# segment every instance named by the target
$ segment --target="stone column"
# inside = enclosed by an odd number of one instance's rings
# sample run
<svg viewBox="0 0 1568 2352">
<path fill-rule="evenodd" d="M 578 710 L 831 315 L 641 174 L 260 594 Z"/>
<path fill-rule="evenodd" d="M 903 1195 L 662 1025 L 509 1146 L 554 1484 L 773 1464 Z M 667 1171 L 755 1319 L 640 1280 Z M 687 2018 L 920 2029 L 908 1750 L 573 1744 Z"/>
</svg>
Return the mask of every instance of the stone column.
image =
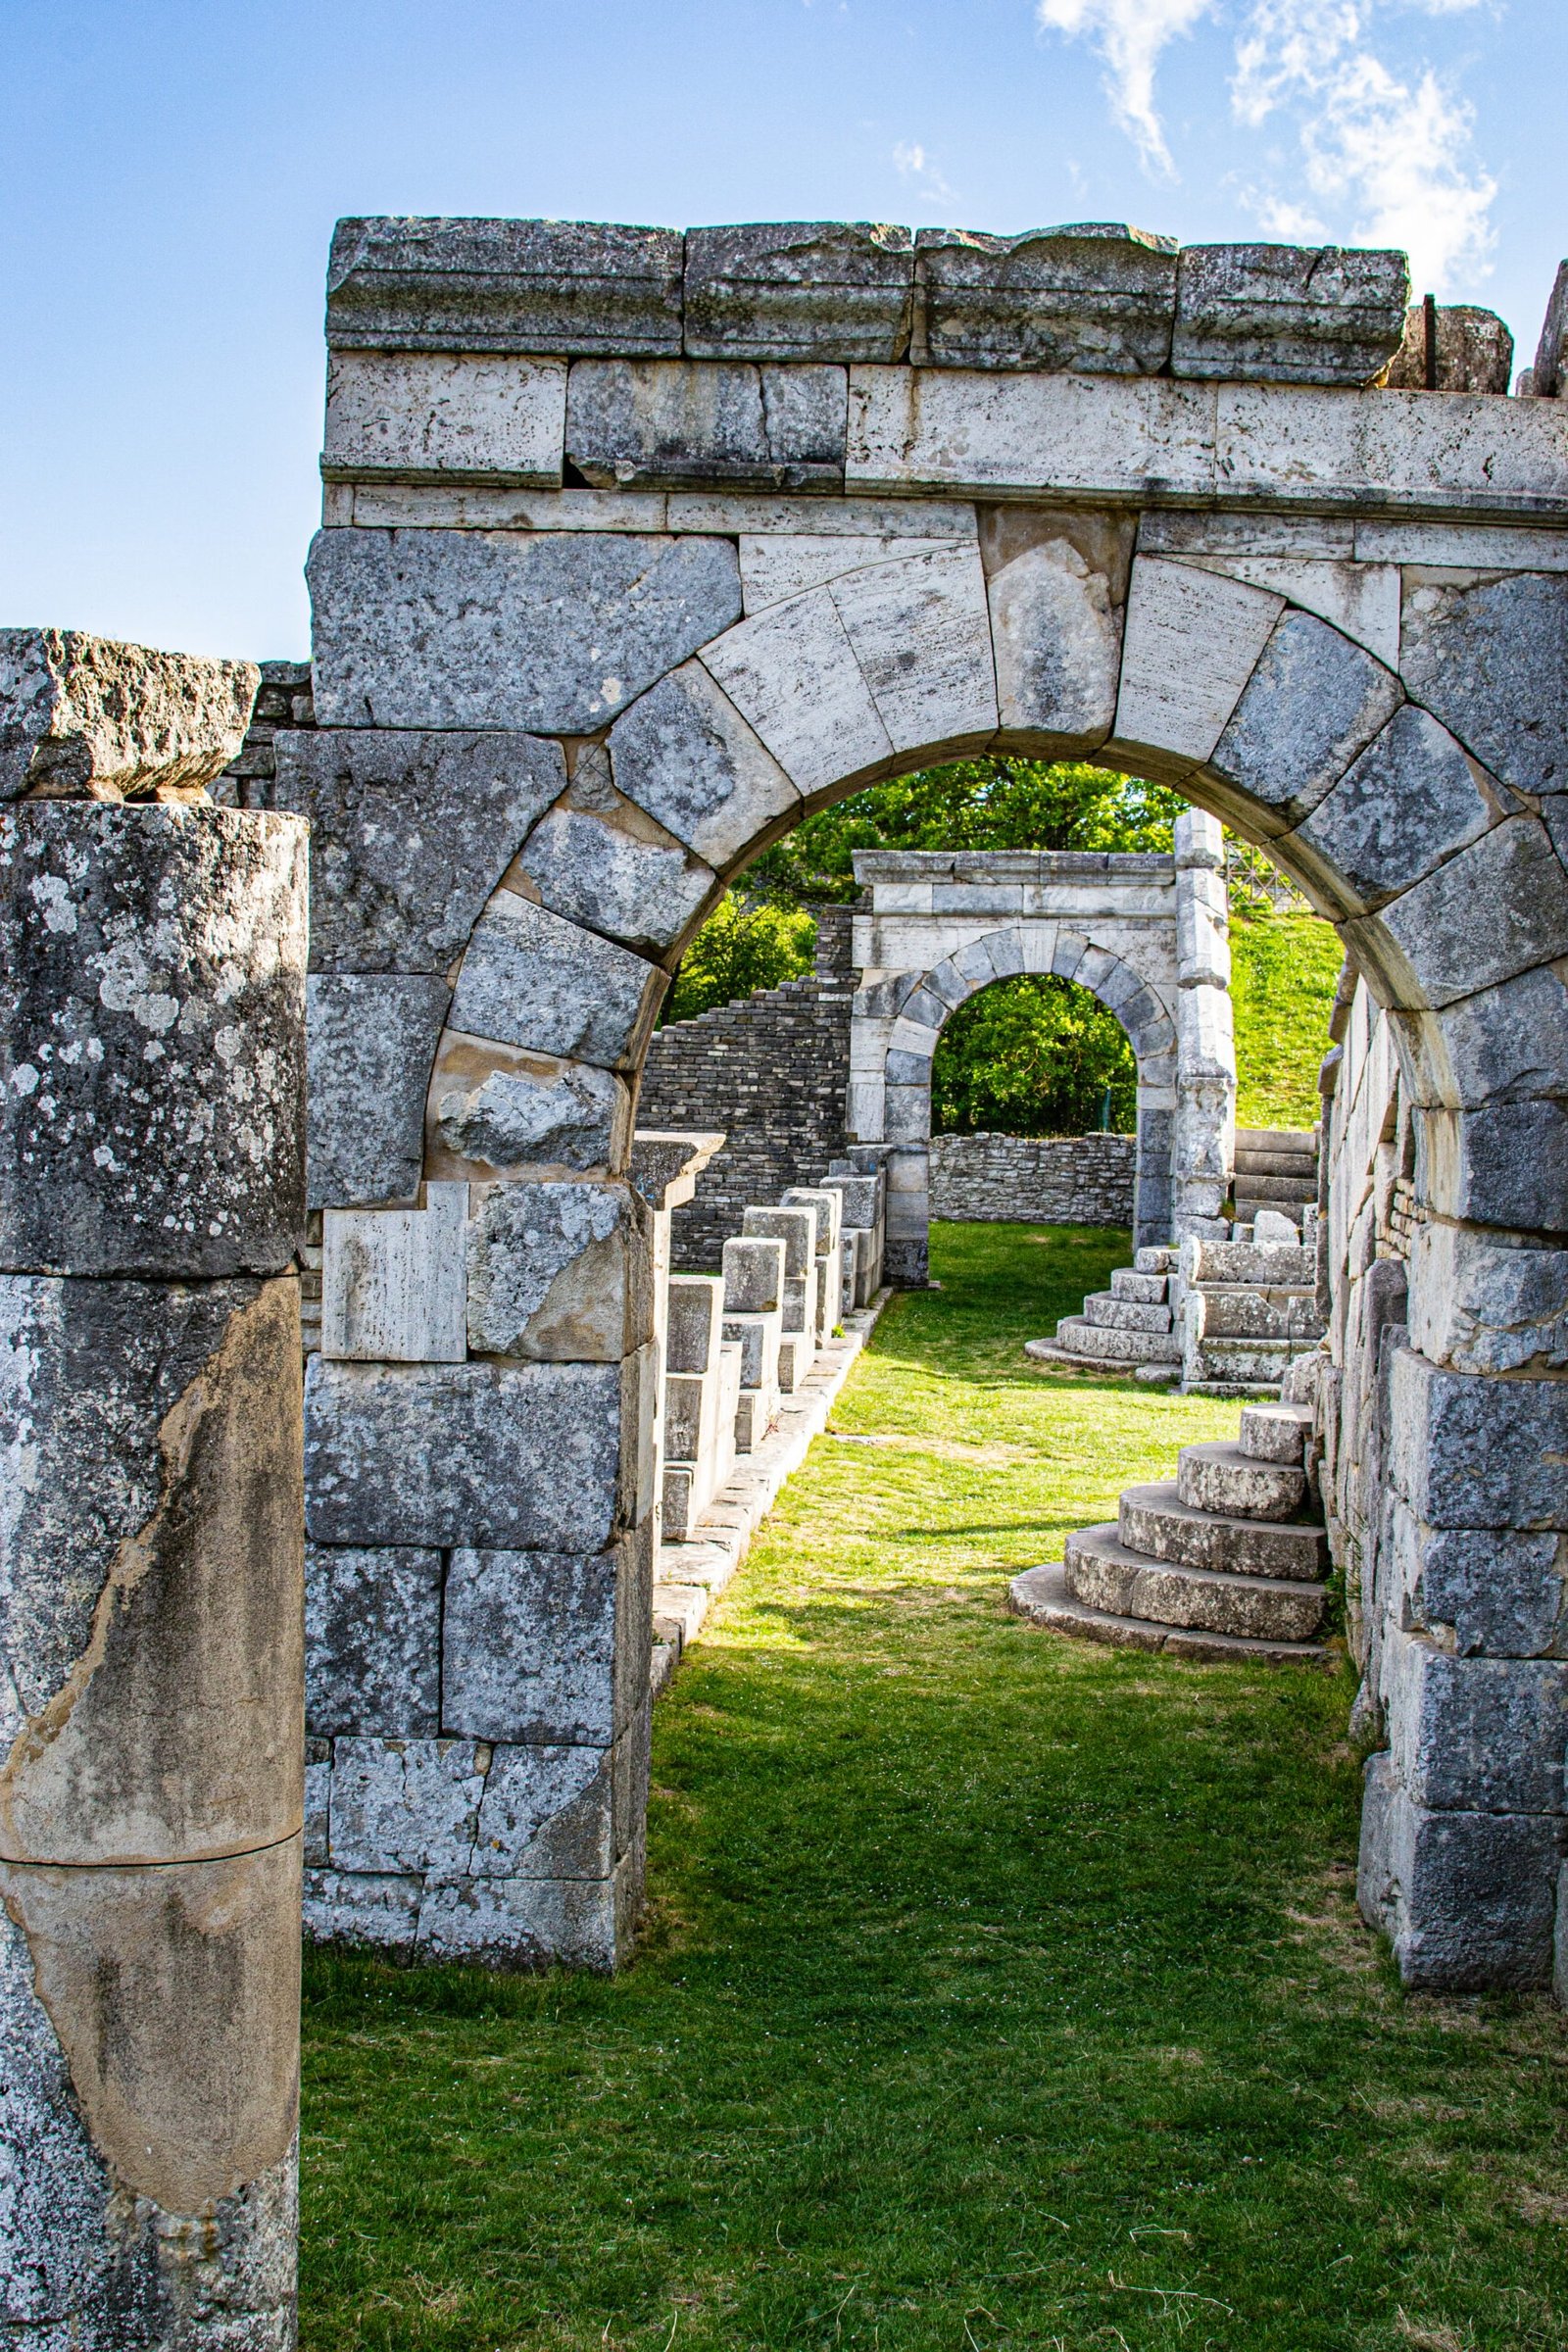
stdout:
<svg viewBox="0 0 1568 2352">
<path fill-rule="evenodd" d="M 0 2017 L 8 2060 L 0 2126 L 0 2307 L 6 2338 L 104 2352 L 123 2346 L 280 2352 L 294 2341 L 302 1718 L 302 1512 L 298 1283 L 291 1268 L 303 1216 L 305 828 L 297 818 L 212 808 L 29 797 L 0 816 L 0 1420 L 9 1460 L 0 1558 L 6 1756 L 0 1775 Z M 0 713 L 24 740 L 9 785 L 115 798 L 122 781 L 190 800 L 238 746 L 213 701 L 247 708 L 256 680 L 248 665 L 184 664 L 156 656 L 149 687 L 123 648 L 100 649 L 143 710 L 139 753 L 68 707 L 69 644 L 28 633 L 32 646 L 0 680 L 0 707 L 21 670 L 39 690 Z"/>
<path fill-rule="evenodd" d="M 1175 830 L 1178 975 L 1176 1102 L 1172 1157 L 1172 1237 L 1177 1246 L 1190 1235 L 1222 1239 L 1229 1230 L 1221 1213 L 1229 1188 L 1234 1151 L 1236 1069 L 1229 985 L 1228 911 L 1223 872 L 1223 838 L 1219 822 L 1201 810 L 1190 809 L 1177 819 Z"/>
</svg>

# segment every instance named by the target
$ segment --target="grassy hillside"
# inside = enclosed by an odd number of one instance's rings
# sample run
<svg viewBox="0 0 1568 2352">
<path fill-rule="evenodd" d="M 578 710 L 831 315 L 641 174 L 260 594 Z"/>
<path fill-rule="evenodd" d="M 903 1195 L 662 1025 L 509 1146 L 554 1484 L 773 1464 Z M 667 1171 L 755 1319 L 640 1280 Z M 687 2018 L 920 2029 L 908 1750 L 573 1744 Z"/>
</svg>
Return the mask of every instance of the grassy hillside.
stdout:
<svg viewBox="0 0 1568 2352">
<path fill-rule="evenodd" d="M 1328 1044 L 1327 1026 L 1344 951 L 1331 925 L 1310 914 L 1263 914 L 1232 920 L 1233 1001 L 1239 1081 L 1237 1119 L 1242 1126 L 1310 1128 L 1319 1117 L 1318 1071 Z"/>
</svg>

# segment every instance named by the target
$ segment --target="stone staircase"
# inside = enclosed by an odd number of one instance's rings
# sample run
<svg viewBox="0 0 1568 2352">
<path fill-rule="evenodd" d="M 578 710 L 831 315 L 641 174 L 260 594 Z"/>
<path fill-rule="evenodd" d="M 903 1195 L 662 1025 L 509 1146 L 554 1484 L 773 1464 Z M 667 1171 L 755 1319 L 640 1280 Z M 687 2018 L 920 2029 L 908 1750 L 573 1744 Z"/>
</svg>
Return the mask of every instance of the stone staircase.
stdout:
<svg viewBox="0 0 1568 2352">
<path fill-rule="evenodd" d="M 1054 1338 L 1027 1342 L 1024 1352 L 1036 1360 L 1134 1372 L 1153 1382 L 1171 1382 L 1181 1377 L 1182 1341 L 1176 1327 L 1169 1286 L 1177 1271 L 1178 1251 L 1166 1246 L 1138 1249 L 1133 1266 L 1112 1271 L 1109 1290 L 1086 1297 L 1082 1312 L 1058 1320 Z"/>
<path fill-rule="evenodd" d="M 1275 1223 L 1273 1230 L 1291 1240 L 1237 1239 L 1226 1242 L 1191 1237 L 1181 1251 L 1182 1388 L 1186 1393 L 1234 1396 L 1279 1393 L 1292 1360 L 1313 1350 L 1325 1327 L 1316 1302 L 1316 1246 L 1297 1239 L 1291 1226 Z M 1266 1209 L 1260 1217 L 1266 1233 L 1272 1221 Z"/>
<path fill-rule="evenodd" d="M 1182 1447 L 1175 1481 L 1130 1487 L 1120 1495 L 1117 1521 L 1069 1536 L 1062 1564 L 1031 1569 L 1011 1580 L 1008 1604 L 1022 1618 L 1078 1638 L 1198 1660 L 1325 1661 L 1330 1654 L 1320 1638 L 1326 1606 L 1327 1550 L 1303 1456 L 1313 1418 L 1307 1405 L 1268 1402 L 1244 1406 L 1239 1441 Z"/>
<path fill-rule="evenodd" d="M 1300 1229 L 1304 1210 L 1318 1200 L 1318 1131 L 1237 1128 L 1236 1132 L 1233 1182 L 1236 1225 L 1251 1224 L 1260 1209 L 1277 1211 Z"/>
</svg>

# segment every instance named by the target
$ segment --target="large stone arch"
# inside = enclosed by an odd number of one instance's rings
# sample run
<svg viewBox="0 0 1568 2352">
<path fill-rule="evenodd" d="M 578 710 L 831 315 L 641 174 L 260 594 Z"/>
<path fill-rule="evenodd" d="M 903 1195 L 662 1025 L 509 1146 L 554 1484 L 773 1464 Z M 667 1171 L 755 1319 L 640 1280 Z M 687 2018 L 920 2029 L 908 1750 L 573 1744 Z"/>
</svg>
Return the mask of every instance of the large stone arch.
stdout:
<svg viewBox="0 0 1568 2352">
<path fill-rule="evenodd" d="M 1556 964 L 1568 952 L 1560 681 L 1568 466 L 1549 405 L 1289 385 L 1253 388 L 879 365 L 851 368 L 845 492 L 714 490 L 707 396 L 720 362 L 614 362 L 686 422 L 597 475 L 587 383 L 569 449 L 578 479 L 624 486 L 539 491 L 496 450 L 525 415 L 560 481 L 565 368 L 519 357 L 463 363 L 383 348 L 360 371 L 340 353 L 329 422 L 327 521 L 313 553 L 317 730 L 279 737 L 277 798 L 316 819 L 315 1199 L 354 1217 L 327 1247 L 328 1355 L 311 1367 L 308 1493 L 319 1590 L 397 1596 L 442 1587 L 433 1708 L 345 1702 L 317 1767 L 331 1794 L 316 1925 L 452 1951 L 614 1958 L 628 1935 L 640 1879 L 652 1410 L 642 1212 L 625 1180 L 640 1056 L 670 968 L 725 883 L 810 808 L 911 766 L 986 751 L 1085 756 L 1170 783 L 1266 848 L 1330 917 L 1396 1026 L 1417 1127 L 1416 1213 L 1445 1249 L 1414 1255 L 1393 1479 L 1426 1547 L 1567 1529 L 1568 1387 L 1543 1358 L 1496 1376 L 1477 1334 L 1509 1317 L 1521 1290 L 1562 1291 L 1568 1217 L 1568 1020 Z M 1396 1855 L 1402 1952 L 1455 1919 L 1433 1982 L 1539 1977 L 1560 1845 L 1563 1670 L 1550 1656 L 1448 1656 L 1437 1636 L 1390 1628 L 1410 1658 L 1373 1834 Z M 1196 1061 L 1223 1058 L 1204 988 L 1185 993 Z M 1459 1337 L 1431 1286 L 1458 1279 L 1475 1305 Z"/>
</svg>

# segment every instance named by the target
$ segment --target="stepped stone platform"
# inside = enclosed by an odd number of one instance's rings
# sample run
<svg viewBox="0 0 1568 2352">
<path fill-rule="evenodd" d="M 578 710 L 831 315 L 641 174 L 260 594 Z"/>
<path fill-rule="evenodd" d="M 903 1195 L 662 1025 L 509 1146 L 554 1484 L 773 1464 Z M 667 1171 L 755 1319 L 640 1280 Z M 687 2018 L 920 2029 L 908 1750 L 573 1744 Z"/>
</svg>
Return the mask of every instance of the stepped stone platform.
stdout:
<svg viewBox="0 0 1568 2352">
<path fill-rule="evenodd" d="M 1233 1185 L 1237 1224 L 1251 1223 L 1260 1209 L 1269 1209 L 1288 1218 L 1299 1229 L 1304 1208 L 1318 1200 L 1318 1131 L 1237 1128 L 1236 1132 Z"/>
<path fill-rule="evenodd" d="M 1110 1290 L 1086 1297 L 1082 1313 L 1059 1319 L 1054 1338 L 1027 1342 L 1024 1350 L 1034 1360 L 1131 1372 L 1154 1381 L 1173 1382 L 1181 1375 L 1182 1344 L 1175 1322 L 1169 1285 L 1177 1270 L 1178 1251 L 1166 1246 L 1138 1249 L 1133 1266 L 1113 1270 Z"/>
<path fill-rule="evenodd" d="M 1266 1403 L 1244 1406 L 1239 1442 L 1194 1445 L 1180 1450 L 1176 1480 L 1131 1487 L 1120 1495 L 1117 1521 L 1070 1535 L 1062 1563 L 1028 1570 L 1011 1581 L 1008 1603 L 1017 1615 L 1076 1638 L 1200 1660 L 1260 1659 L 1266 1662 L 1325 1663 L 1331 1654 L 1320 1639 L 1326 1604 L 1327 1550 L 1302 1457 L 1312 1416 L 1304 1405 Z"/>
</svg>

